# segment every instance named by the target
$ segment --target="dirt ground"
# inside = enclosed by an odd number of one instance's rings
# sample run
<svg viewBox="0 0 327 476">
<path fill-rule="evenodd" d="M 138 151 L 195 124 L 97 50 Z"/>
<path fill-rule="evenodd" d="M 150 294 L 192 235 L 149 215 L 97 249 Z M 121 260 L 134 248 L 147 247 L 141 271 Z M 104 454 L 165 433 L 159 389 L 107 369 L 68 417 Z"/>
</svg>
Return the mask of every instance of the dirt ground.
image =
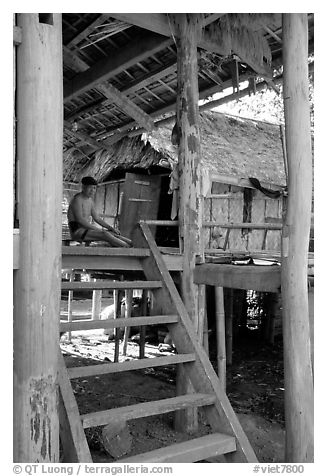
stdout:
<svg viewBox="0 0 327 476">
<path fill-rule="evenodd" d="M 273 346 L 262 343 L 254 331 L 234 345 L 233 364 L 227 370 L 227 394 L 245 432 L 260 462 L 283 462 L 284 452 L 283 375 L 282 346 L 280 342 Z M 171 367 L 161 367 L 156 369 L 148 369 L 72 380 L 73 388 L 81 414 L 175 396 L 175 370 Z M 175 431 L 173 427 L 173 413 L 140 419 L 128 422 L 128 429 L 132 438 L 131 450 L 124 457 L 148 451 L 210 433 L 210 429 L 200 409 L 198 430 L 195 434 L 187 435 Z M 114 343 L 100 330 L 73 333 L 69 343 L 67 334 L 60 339 L 67 367 L 85 365 L 114 361 Z M 102 443 L 101 427 L 85 430 L 94 462 L 111 462 L 115 459 L 106 452 Z M 90 317 L 91 305 L 90 300 L 74 301 L 74 315 L 82 317 Z M 120 355 L 120 361 L 138 358 L 139 345 L 129 340 L 126 357 Z M 145 356 L 150 357 L 171 354 L 168 352 L 159 352 L 157 344 L 146 343 Z M 64 320 L 68 302 L 62 301 L 62 317 Z M 210 359 L 215 369 L 215 356 L 210 351 Z M 103 306 L 110 304 L 112 300 L 104 300 Z"/>
</svg>

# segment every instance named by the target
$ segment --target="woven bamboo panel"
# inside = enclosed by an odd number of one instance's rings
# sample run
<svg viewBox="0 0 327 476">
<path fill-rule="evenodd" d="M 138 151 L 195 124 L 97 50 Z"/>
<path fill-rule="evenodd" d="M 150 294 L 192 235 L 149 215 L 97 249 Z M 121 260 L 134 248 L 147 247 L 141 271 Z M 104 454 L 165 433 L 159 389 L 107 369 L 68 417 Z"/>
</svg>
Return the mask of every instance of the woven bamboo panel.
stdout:
<svg viewBox="0 0 327 476">
<path fill-rule="evenodd" d="M 235 193 L 235 198 L 229 199 L 229 223 L 238 223 L 243 222 L 243 203 L 244 205 L 243 191 Z M 234 229 L 236 230 L 231 230 L 230 234 L 229 243 L 227 248 L 231 249 L 242 250 L 247 250 L 248 236 L 248 232 L 243 229 Z"/>
<path fill-rule="evenodd" d="M 252 214 L 251 221 L 254 223 L 264 223 L 265 219 L 265 213 L 266 201 L 264 197 L 261 192 L 257 192 L 257 199 L 252 200 Z M 265 230 L 252 230 L 249 232 L 248 249 L 249 251 L 256 250 L 261 250 L 262 246 Z"/>
<path fill-rule="evenodd" d="M 265 221 L 268 222 L 273 221 L 269 218 L 273 218 L 282 219 L 282 199 L 275 200 L 271 199 L 266 201 Z M 281 231 L 269 230 L 267 234 L 266 243 L 266 249 L 271 250 L 276 250 L 280 251 L 281 247 Z"/>
<path fill-rule="evenodd" d="M 209 221 L 211 220 L 212 200 L 212 199 L 208 198 L 210 199 L 204 199 L 204 211 L 203 220 L 205 221 Z M 204 227 L 203 230 L 203 244 L 204 248 L 211 248 L 211 240 L 212 242 L 211 233 L 211 229 L 209 228 Z"/>
<path fill-rule="evenodd" d="M 211 216 L 211 221 L 216 221 L 228 223 L 229 215 L 229 199 L 212 199 Z M 225 240 L 226 230 L 219 227 L 211 228 L 211 248 L 222 248 Z"/>
</svg>

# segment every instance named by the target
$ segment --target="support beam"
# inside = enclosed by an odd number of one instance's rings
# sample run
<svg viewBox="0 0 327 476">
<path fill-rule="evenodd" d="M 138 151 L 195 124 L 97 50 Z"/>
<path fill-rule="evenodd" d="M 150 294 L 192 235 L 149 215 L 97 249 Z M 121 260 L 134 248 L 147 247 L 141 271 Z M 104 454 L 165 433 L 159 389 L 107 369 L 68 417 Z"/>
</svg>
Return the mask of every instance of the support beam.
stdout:
<svg viewBox="0 0 327 476">
<path fill-rule="evenodd" d="M 216 328 L 217 362 L 218 376 L 225 391 L 226 391 L 226 346 L 225 342 L 226 338 L 225 331 L 225 320 L 224 297 L 224 289 L 221 287 L 215 286 L 215 306 Z"/>
<path fill-rule="evenodd" d="M 173 23 L 169 18 L 169 14 L 165 13 L 112 13 L 111 16 L 122 21 L 154 32 L 166 36 L 178 36 L 178 31 Z M 213 13 L 202 19 L 202 25 L 206 26 L 215 21 L 226 13 Z"/>
<path fill-rule="evenodd" d="M 97 85 L 97 88 L 104 96 L 112 101 L 128 115 L 147 130 L 150 131 L 154 128 L 154 123 L 153 119 L 140 108 L 135 104 L 125 95 L 112 85 L 108 83 Z"/>
<path fill-rule="evenodd" d="M 58 353 L 61 273 L 61 212 L 62 190 L 62 119 L 63 115 L 62 100 L 62 47 L 61 14 L 48 13 L 47 23 L 42 22 L 38 13 L 17 14 L 17 25 L 22 28 L 23 40 L 17 51 L 17 152 L 19 167 L 20 268 L 15 272 L 14 287 L 14 403 L 13 412 L 14 462 L 44 463 L 48 462 L 59 463 L 58 382 Z"/>
<path fill-rule="evenodd" d="M 174 18 L 173 14 L 155 13 L 113 13 L 112 16 L 120 20 L 168 37 L 172 37 L 176 39 L 179 35 L 179 31 L 178 27 L 174 22 Z M 208 51 L 217 53 L 223 55 L 230 53 L 230 51 L 226 51 L 226 46 L 220 41 L 215 38 L 219 36 L 201 29 L 205 26 L 219 19 L 215 16 L 204 20 L 199 13 L 199 27 L 197 33 L 195 45 Z M 271 77 L 272 73 L 269 67 L 262 64 L 258 64 L 255 59 L 255 55 L 241 43 L 241 37 L 238 38 L 234 30 L 232 35 L 228 28 L 224 34 L 230 35 L 230 41 L 232 45 L 232 50 L 237 54 L 259 74 Z M 267 41 L 262 36 L 262 43 Z M 257 41 L 260 37 L 255 33 Z M 217 14 L 216 15 L 222 16 L 225 14 Z"/>
<path fill-rule="evenodd" d="M 199 109 L 198 105 L 199 97 L 198 87 L 197 40 L 198 33 L 201 28 L 200 17 L 196 14 L 176 14 L 175 23 L 178 29 L 177 62 L 178 87 L 177 92 L 177 126 L 180 132 L 178 154 L 180 182 L 179 187 L 179 212 L 180 230 L 183 247 L 182 295 L 186 308 L 195 328 L 198 329 L 198 301 L 204 302 L 199 292 L 203 292 L 204 286 L 195 286 L 193 278 L 196 256 L 203 254 L 202 235 L 203 200 L 201 183 L 201 161 L 199 123 Z M 176 426 L 185 430 L 195 429 L 197 425 L 197 413 L 188 414 L 186 419 L 177 417 L 175 421 Z M 189 383 L 180 375 L 185 384 L 179 383 L 179 390 L 190 391 Z"/>
<path fill-rule="evenodd" d="M 97 63 L 86 71 L 75 76 L 64 88 L 64 102 L 67 102 L 85 91 L 94 87 L 118 74 L 123 71 L 163 49 L 173 43 L 172 39 L 153 34 L 144 34 L 138 38 L 133 39 L 124 49 L 120 51 L 119 55 L 115 52 Z"/>
<path fill-rule="evenodd" d="M 307 275 L 307 255 L 309 243 L 311 212 L 312 180 L 312 160 L 309 105 L 308 62 L 308 33 L 307 14 L 292 14 L 283 14 L 284 102 L 286 144 L 289 177 L 287 210 L 283 225 L 282 240 L 282 282 L 285 398 L 286 448 L 285 461 L 297 463 L 312 462 L 314 457 L 313 442 L 313 380 L 310 350 L 310 330 L 308 306 Z"/>
</svg>

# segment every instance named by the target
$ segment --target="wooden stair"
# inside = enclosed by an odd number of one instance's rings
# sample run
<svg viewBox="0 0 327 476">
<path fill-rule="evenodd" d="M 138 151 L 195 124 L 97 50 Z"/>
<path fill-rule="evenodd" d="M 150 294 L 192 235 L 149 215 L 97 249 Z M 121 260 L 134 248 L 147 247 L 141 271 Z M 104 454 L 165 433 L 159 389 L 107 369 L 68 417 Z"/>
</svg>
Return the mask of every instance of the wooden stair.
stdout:
<svg viewBox="0 0 327 476">
<path fill-rule="evenodd" d="M 84 428 L 88 428 L 102 425 L 106 425 L 117 420 L 121 421 L 125 421 L 157 415 L 183 409 L 208 405 L 213 405 L 215 402 L 215 396 L 212 394 L 207 395 L 198 393 L 200 394 L 191 394 L 155 401 L 149 401 L 123 407 L 91 413 L 81 415 L 82 424 Z"/>
<path fill-rule="evenodd" d="M 64 462 L 88 462 L 92 461 L 84 430 L 91 427 L 104 425 L 157 415 L 184 409 L 201 407 L 212 430 L 212 434 L 169 446 L 154 451 L 118 460 L 122 462 L 194 462 L 208 458 L 223 455 L 228 462 L 257 462 L 256 457 L 231 406 L 224 390 L 203 348 L 199 344 L 190 319 L 161 254 L 156 245 L 148 225 L 142 222 L 140 226 L 144 242 L 144 248 L 137 249 L 133 258 L 140 260 L 146 281 L 126 281 L 82 283 L 63 283 L 62 289 L 68 290 L 121 289 L 152 289 L 159 315 L 152 316 L 141 316 L 130 319 L 90 320 L 67 322 L 60 322 L 60 332 L 79 330 L 130 327 L 164 323 L 168 328 L 177 350 L 177 355 L 149 358 L 66 369 L 62 355 L 60 355 L 60 366 L 61 416 L 60 422 L 62 439 L 65 450 Z M 135 370 L 166 365 L 182 365 L 194 388 L 194 393 L 161 400 L 147 402 L 80 415 L 72 389 L 70 379 Z M 115 259 L 124 256 L 130 258 L 133 254 L 132 250 L 105 249 L 108 263 L 112 251 Z M 94 248 L 91 254 L 101 259 L 99 249 Z M 119 266 L 115 260 L 115 267 Z M 135 260 L 132 265 L 135 269 Z"/>
<path fill-rule="evenodd" d="M 234 437 L 218 433 L 210 434 L 205 436 L 169 446 L 127 458 L 121 459 L 120 458 L 119 463 L 178 463 L 182 461 L 186 463 L 198 462 L 210 457 L 214 457 L 227 454 L 236 450 L 235 438 Z"/>
</svg>

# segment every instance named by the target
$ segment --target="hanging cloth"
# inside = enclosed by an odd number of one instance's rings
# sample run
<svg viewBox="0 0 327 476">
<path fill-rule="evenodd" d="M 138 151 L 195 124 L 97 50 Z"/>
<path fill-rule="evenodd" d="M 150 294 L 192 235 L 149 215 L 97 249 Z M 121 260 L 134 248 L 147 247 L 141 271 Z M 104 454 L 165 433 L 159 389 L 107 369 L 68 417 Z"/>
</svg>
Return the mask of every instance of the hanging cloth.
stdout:
<svg viewBox="0 0 327 476">
<path fill-rule="evenodd" d="M 258 179 L 254 178 L 249 178 L 250 183 L 258 190 L 262 192 L 262 193 L 270 198 L 272 198 L 276 199 L 282 196 L 282 192 L 280 191 L 276 191 L 270 190 L 264 187 L 262 187 Z"/>
<path fill-rule="evenodd" d="M 173 194 L 172 200 L 171 215 L 171 220 L 173 220 L 177 217 L 178 213 L 178 196 L 179 182 L 178 163 L 173 164 L 173 169 L 170 175 L 169 191 L 168 192 L 169 194 Z"/>
</svg>

